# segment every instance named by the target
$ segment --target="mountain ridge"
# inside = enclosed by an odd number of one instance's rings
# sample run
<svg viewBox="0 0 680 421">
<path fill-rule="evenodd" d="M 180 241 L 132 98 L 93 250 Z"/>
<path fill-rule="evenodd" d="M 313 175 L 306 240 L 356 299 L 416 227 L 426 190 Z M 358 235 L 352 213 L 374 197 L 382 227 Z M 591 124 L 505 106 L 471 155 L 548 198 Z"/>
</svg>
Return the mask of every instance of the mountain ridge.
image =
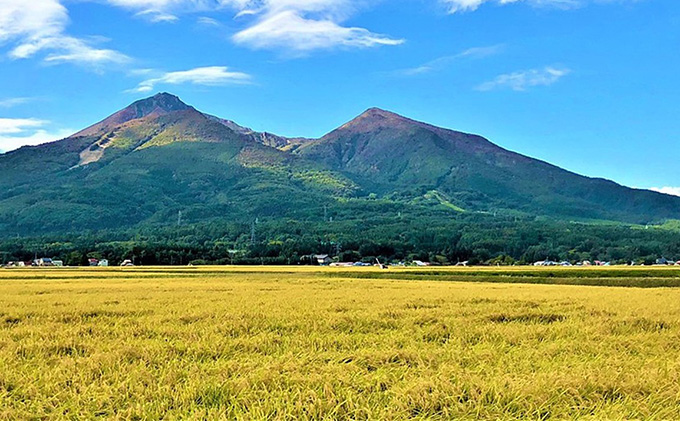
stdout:
<svg viewBox="0 0 680 421">
<path fill-rule="evenodd" d="M 96 229 L 114 227 L 116 215 L 125 215 L 124 226 L 163 222 L 169 213 L 182 210 L 186 221 L 250 219 L 254 215 L 278 219 L 291 218 L 302 222 L 330 204 L 348 209 L 366 208 L 376 219 L 389 208 L 452 219 L 459 211 L 544 216 L 564 220 L 606 220 L 634 223 L 658 222 L 668 219 L 680 219 L 680 198 L 649 191 L 627 188 L 609 180 L 587 177 L 503 148 L 481 136 L 438 127 L 374 107 L 318 139 L 288 138 L 265 132 L 257 132 L 232 121 L 206 114 L 166 92 L 135 102 L 95 124 L 63 140 L 0 155 L 0 228 L 28 230 L 39 219 L 47 230 Z M 42 188 L 30 192 L 26 187 L 38 183 Z"/>
</svg>

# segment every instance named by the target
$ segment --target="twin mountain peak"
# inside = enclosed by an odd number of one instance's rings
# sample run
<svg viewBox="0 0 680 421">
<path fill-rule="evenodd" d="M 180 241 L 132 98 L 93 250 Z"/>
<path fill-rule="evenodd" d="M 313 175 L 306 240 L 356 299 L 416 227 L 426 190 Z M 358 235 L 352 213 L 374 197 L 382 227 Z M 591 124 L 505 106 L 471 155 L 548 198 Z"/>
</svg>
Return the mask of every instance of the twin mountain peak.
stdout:
<svg viewBox="0 0 680 421">
<path fill-rule="evenodd" d="M 506 150 L 481 137 L 429 125 L 374 107 L 319 139 L 291 138 L 256 131 L 227 120 L 199 112 L 170 93 L 162 93 L 140 100 L 66 139 L 34 147 L 26 147 L 0 156 L 0 207 L 6 210 L 0 224 L 11 229 L 32 225 L 36 218 L 63 230 L 63 218 L 51 222 L 53 208 L 78 216 L 68 229 L 111 227 L 113 214 L 125 214 L 127 226 L 166 220 L 169 212 L 193 213 L 197 221 L 223 217 L 227 214 L 287 218 L 327 204 L 360 206 L 378 217 L 387 209 L 409 209 L 425 213 L 450 212 L 451 218 L 462 212 L 539 216 L 570 220 L 603 220 L 644 223 L 680 218 L 680 198 L 649 191 L 628 188 L 607 180 L 581 176 L 536 159 Z M 28 185 L 42 185 L 40 191 L 27 190 Z M 380 206 L 368 203 L 379 199 Z"/>
<path fill-rule="evenodd" d="M 123 125 L 134 120 L 150 120 L 173 113 L 178 113 L 178 117 L 190 118 L 200 116 L 204 116 L 208 121 L 218 122 L 239 133 L 257 133 L 252 130 L 239 125 L 234 122 L 199 112 L 193 107 L 186 104 L 178 97 L 170 93 L 162 92 L 148 98 L 136 101 L 127 107 L 113 114 L 102 121 L 93 125 L 82 131 L 77 133 L 73 137 L 97 135 L 104 131 L 118 129 Z M 377 108 L 370 108 L 352 121 L 342 127 L 361 127 L 367 125 L 374 126 L 380 124 L 387 124 L 399 122 L 416 122 L 388 111 Z M 281 138 L 282 136 L 275 136 Z"/>
</svg>

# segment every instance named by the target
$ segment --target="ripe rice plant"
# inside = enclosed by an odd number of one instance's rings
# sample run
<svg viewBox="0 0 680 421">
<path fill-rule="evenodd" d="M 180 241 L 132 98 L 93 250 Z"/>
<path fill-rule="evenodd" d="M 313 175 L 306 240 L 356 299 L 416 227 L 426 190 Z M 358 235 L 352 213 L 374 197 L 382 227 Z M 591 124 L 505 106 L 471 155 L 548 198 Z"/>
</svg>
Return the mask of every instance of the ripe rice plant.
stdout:
<svg viewBox="0 0 680 421">
<path fill-rule="evenodd" d="M 34 270 L 7 270 L 0 272 L 0 419 L 339 419 L 519 419 L 579 418 L 602 419 L 680 419 L 680 340 L 680 289 L 501 283 L 505 279 L 615 279 L 630 285 L 652 279 L 674 280 L 675 272 L 653 268 L 604 277 L 602 272 L 565 271 L 549 278 L 543 269 L 519 274 L 513 269 L 448 270 L 438 269 L 380 271 L 375 269 L 206 267 L 202 268 L 113 268 Z"/>
</svg>

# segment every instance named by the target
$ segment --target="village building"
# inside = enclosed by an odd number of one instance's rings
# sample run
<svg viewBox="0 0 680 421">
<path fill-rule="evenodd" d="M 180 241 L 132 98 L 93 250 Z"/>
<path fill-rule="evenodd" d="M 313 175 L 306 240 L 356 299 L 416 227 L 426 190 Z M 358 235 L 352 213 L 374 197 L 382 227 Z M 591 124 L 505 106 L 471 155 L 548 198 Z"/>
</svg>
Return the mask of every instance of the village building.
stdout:
<svg viewBox="0 0 680 421">
<path fill-rule="evenodd" d="M 325 266 L 329 265 L 333 261 L 332 260 L 329 255 L 325 254 L 317 254 L 319 255 L 314 255 L 313 257 L 320 266 Z"/>
<path fill-rule="evenodd" d="M 54 266 L 52 259 L 48 258 L 40 258 L 35 261 L 35 265 L 41 267 Z"/>
</svg>

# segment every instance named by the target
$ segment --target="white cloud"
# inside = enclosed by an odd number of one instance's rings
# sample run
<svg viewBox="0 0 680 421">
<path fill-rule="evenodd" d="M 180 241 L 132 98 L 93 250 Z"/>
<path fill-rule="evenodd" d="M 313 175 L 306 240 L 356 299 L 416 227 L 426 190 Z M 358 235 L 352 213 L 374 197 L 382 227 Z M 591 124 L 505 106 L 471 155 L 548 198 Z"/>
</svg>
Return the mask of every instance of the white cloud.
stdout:
<svg viewBox="0 0 680 421">
<path fill-rule="evenodd" d="M 14 134 L 21 133 L 28 129 L 44 126 L 47 122 L 46 121 L 32 118 L 0 118 L 0 135 L 9 134 Z"/>
<path fill-rule="evenodd" d="M 165 11 L 172 10 L 183 10 L 188 11 L 213 9 L 222 5 L 234 3 L 232 1 L 228 0 L 106 0 L 109 4 L 132 9 Z M 245 3 L 237 1 L 235 3 Z"/>
<path fill-rule="evenodd" d="M 256 49 L 272 49 L 289 52 L 299 55 L 316 50 L 339 48 L 362 48 L 402 44 L 405 40 L 387 35 L 375 33 L 369 29 L 349 25 L 345 22 L 359 10 L 381 0 L 82 0 L 104 2 L 112 6 L 124 8 L 153 22 L 175 22 L 184 13 L 209 13 L 230 9 L 235 12 L 235 18 L 242 29 L 232 35 L 234 43 Z M 0 45 L 11 44 L 10 56 L 16 59 L 32 57 L 44 51 L 49 62 L 71 62 L 100 67 L 105 64 L 126 62 L 130 59 L 118 51 L 96 47 L 96 43 L 68 35 L 65 29 L 69 22 L 68 10 L 64 6 L 68 0 L 0 0 Z M 502 5 L 513 3 L 525 3 L 534 6 L 548 6 L 562 8 L 569 8 L 595 2 L 630 2 L 638 0 L 433 0 L 445 5 L 450 13 L 474 10 L 486 3 Z M 204 16 L 197 19 L 200 24 L 218 26 L 220 22 L 211 17 Z"/>
<path fill-rule="evenodd" d="M 675 196 L 680 196 L 680 187 L 673 187 L 668 186 L 664 187 L 652 187 L 648 189 L 653 191 L 657 192 Z"/>
<path fill-rule="evenodd" d="M 588 0 L 440 0 L 447 8 L 449 13 L 453 13 L 471 11 L 475 10 L 485 3 L 493 3 L 501 5 L 516 3 L 526 3 L 535 7 L 553 7 L 563 9 L 578 7 L 588 2 Z M 607 0 L 599 0 L 602 2 L 609 1 Z"/>
<path fill-rule="evenodd" d="M 173 23 L 179 20 L 179 18 L 172 14 L 154 10 L 145 10 L 137 13 L 135 16 L 142 17 L 147 17 L 151 22 L 158 23 L 162 22 Z"/>
<path fill-rule="evenodd" d="M 542 69 L 534 69 L 499 75 L 493 80 L 482 84 L 477 87 L 477 90 L 484 91 L 490 91 L 496 89 L 508 88 L 517 91 L 524 91 L 531 87 L 552 85 L 571 72 L 569 69 L 552 67 L 549 66 Z"/>
<path fill-rule="evenodd" d="M 129 59 L 121 53 L 112 50 L 95 48 L 87 41 L 67 35 L 65 29 L 69 21 L 68 10 L 57 0 L 0 0 L 0 45 L 7 44 L 11 45 L 9 54 L 12 59 L 23 59 L 32 57 L 41 52 L 47 52 L 46 60 L 52 62 L 73 62 L 93 66 L 114 62 L 120 63 Z"/>
<path fill-rule="evenodd" d="M 469 59 L 483 58 L 497 54 L 503 49 L 503 45 L 494 45 L 496 46 L 478 47 L 470 48 L 457 54 L 440 57 L 415 67 L 402 69 L 392 72 L 393 75 L 398 76 L 415 76 L 436 71 L 441 70 L 457 60 L 468 58 Z"/>
<path fill-rule="evenodd" d="M 235 34 L 232 38 L 236 43 L 258 49 L 272 49 L 292 51 L 298 54 L 323 49 L 356 47 L 361 48 L 388 45 L 398 45 L 403 43 L 403 39 L 397 39 L 384 35 L 374 33 L 365 28 L 346 26 L 341 23 L 354 13 L 361 2 L 346 0 L 257 0 L 244 3 L 240 2 L 239 16 L 246 14 L 253 16 L 254 22 L 247 28 Z"/>
<path fill-rule="evenodd" d="M 493 46 L 477 47 L 473 47 L 466 50 L 456 55 L 457 58 L 482 58 L 490 56 L 497 54 L 503 50 L 504 45 L 491 45 Z"/>
<path fill-rule="evenodd" d="M 101 49 L 93 48 L 82 40 L 72 37 L 64 36 L 51 41 L 50 48 L 57 51 L 48 54 L 45 58 L 46 62 L 50 63 L 73 62 L 97 67 L 105 63 L 116 63 L 121 64 L 130 61 L 129 57 L 117 51 L 109 49 Z"/>
<path fill-rule="evenodd" d="M 28 135 L 20 136 L 8 136 L 0 134 L 0 153 L 8 152 L 19 148 L 23 146 L 32 145 L 38 145 L 51 142 L 65 138 L 75 132 L 70 129 L 65 129 L 54 132 L 50 132 L 43 129 L 39 129 Z"/>
<path fill-rule="evenodd" d="M 0 40 L 7 41 L 17 37 L 40 38 L 55 36 L 61 33 L 68 21 L 68 11 L 56 0 L 33 0 L 29 1 L 21 0 L 3 0 L 0 5 Z"/>
<path fill-rule="evenodd" d="M 609 3 L 630 3 L 642 0 L 438 0 L 447 8 L 449 13 L 467 12 L 476 10 L 484 4 L 492 4 L 503 5 L 520 3 L 527 4 L 533 7 L 545 7 L 566 10 L 585 6 L 589 4 L 596 3 L 604 4 Z"/>
<path fill-rule="evenodd" d="M 49 122 L 43 120 L 31 118 L 0 118 L 0 152 L 6 152 L 15 149 L 25 145 L 36 145 L 60 139 L 66 137 L 73 132 L 70 130 L 61 130 L 51 133 L 44 129 Z"/>
<path fill-rule="evenodd" d="M 145 93 L 153 90 L 156 85 L 165 84 L 176 85 L 189 83 L 189 84 L 209 86 L 216 86 L 230 84 L 246 84 L 251 82 L 251 76 L 245 73 L 230 71 L 227 67 L 221 66 L 212 66 L 210 67 L 202 67 L 189 70 L 164 73 L 158 77 L 148 79 L 142 82 L 135 88 L 130 90 L 129 92 Z"/>
<path fill-rule="evenodd" d="M 24 97 L 15 97 L 17 98 L 12 98 L 0 99 L 0 107 L 3 108 L 9 108 L 25 104 L 30 102 L 35 99 L 34 98 Z"/>
<path fill-rule="evenodd" d="M 397 45 L 403 43 L 403 40 L 394 39 L 383 35 L 375 34 L 363 28 L 349 27 L 342 26 L 330 19 L 309 19 L 302 16 L 297 10 L 284 10 L 273 14 L 267 14 L 250 27 L 234 35 L 233 39 L 238 44 L 246 45 L 256 49 L 286 49 L 298 52 L 305 52 L 336 47 L 369 47 L 381 45 Z"/>
<path fill-rule="evenodd" d="M 154 69 L 150 68 L 141 68 L 137 69 L 133 69 L 128 71 L 127 74 L 130 76 L 145 76 L 154 74 L 156 72 Z"/>
<path fill-rule="evenodd" d="M 221 26 L 220 22 L 215 19 L 203 16 L 198 18 L 196 22 L 201 25 L 208 26 L 218 27 Z"/>
<path fill-rule="evenodd" d="M 137 16 L 147 16 L 156 21 L 168 21 L 175 20 L 178 14 L 214 11 L 227 8 L 235 11 L 235 20 L 246 27 L 233 35 L 232 39 L 237 44 L 256 49 L 275 49 L 279 51 L 293 51 L 296 55 L 316 50 L 335 48 L 360 48 L 400 44 L 404 41 L 372 32 L 368 29 L 343 25 L 344 21 L 356 12 L 359 5 L 368 2 L 355 0 L 108 0 L 109 4 L 137 11 Z M 202 17 L 197 20 L 202 25 L 218 26 L 219 22 L 212 18 Z"/>
</svg>

